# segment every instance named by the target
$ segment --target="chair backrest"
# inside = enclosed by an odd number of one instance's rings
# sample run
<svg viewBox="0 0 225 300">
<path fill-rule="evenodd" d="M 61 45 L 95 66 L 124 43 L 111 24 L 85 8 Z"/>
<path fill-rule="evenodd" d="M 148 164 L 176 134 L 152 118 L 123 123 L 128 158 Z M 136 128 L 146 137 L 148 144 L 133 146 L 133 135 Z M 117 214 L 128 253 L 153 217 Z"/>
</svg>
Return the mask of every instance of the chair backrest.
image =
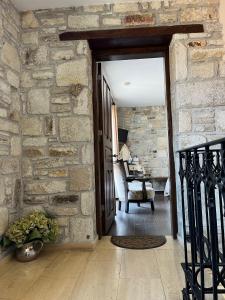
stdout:
<svg viewBox="0 0 225 300">
<path fill-rule="evenodd" d="M 123 167 L 123 161 L 118 161 L 113 164 L 114 176 L 115 187 L 116 197 L 120 198 L 119 199 L 119 201 L 127 201 L 128 197 L 128 193 L 127 195 L 128 189 L 128 184 L 126 180 L 126 176 L 125 171 Z"/>
</svg>

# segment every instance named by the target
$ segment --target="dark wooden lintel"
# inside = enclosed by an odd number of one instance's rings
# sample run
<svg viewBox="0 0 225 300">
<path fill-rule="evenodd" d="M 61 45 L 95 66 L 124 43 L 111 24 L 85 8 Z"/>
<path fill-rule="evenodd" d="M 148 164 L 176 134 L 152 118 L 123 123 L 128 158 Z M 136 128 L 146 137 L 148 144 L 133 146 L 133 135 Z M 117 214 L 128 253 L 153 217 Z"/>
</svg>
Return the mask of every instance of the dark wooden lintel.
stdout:
<svg viewBox="0 0 225 300">
<path fill-rule="evenodd" d="M 182 25 L 166 26 L 146 27 L 142 28 L 142 27 L 129 28 L 121 29 L 99 30 L 81 31 L 72 31 L 61 33 L 59 37 L 61 41 L 80 40 L 104 39 L 116 38 L 120 37 L 121 38 L 127 38 L 144 37 L 166 35 L 170 35 L 182 33 L 191 33 L 204 32 L 203 24 L 191 24 L 189 25 Z"/>
</svg>

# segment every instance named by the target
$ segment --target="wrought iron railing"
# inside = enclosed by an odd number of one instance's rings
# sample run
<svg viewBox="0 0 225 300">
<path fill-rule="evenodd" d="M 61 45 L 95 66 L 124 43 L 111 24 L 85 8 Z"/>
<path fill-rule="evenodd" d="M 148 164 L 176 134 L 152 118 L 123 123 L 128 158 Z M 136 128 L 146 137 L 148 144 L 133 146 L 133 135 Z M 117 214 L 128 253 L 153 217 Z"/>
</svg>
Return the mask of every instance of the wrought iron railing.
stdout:
<svg viewBox="0 0 225 300">
<path fill-rule="evenodd" d="M 179 151 L 179 155 L 180 167 L 179 172 L 181 188 L 182 215 L 183 219 L 183 234 L 184 240 L 185 262 L 181 264 L 185 273 L 186 286 L 183 290 L 183 299 L 198 299 L 196 300 L 210 299 L 214 300 L 219 299 L 220 295 L 225 293 L 225 238 L 224 234 L 225 200 L 225 138 L 219 140 L 189 148 Z"/>
</svg>

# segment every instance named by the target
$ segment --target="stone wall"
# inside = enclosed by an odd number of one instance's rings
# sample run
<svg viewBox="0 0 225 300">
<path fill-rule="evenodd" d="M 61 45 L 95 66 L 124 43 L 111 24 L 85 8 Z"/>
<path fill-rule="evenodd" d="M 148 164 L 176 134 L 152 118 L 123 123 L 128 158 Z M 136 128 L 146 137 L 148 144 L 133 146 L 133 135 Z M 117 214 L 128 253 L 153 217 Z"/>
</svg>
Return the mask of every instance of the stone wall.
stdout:
<svg viewBox="0 0 225 300">
<path fill-rule="evenodd" d="M 90 54 L 86 42 L 59 42 L 58 33 L 68 30 L 76 30 L 118 28 L 137 26 L 153 26 L 198 23 L 204 23 L 205 32 L 200 34 L 179 35 L 175 36 L 171 45 L 171 71 L 174 136 L 174 150 L 187 145 L 208 141 L 222 136 L 225 128 L 225 119 L 223 115 L 225 108 L 225 65 L 222 59 L 224 53 L 222 35 L 222 28 L 219 22 L 219 0 L 204 0 L 200 1 L 190 0 L 167 0 L 138 3 L 107 5 L 102 5 L 30 12 L 23 14 L 22 19 L 23 71 L 21 80 L 22 90 L 23 112 L 22 130 L 23 136 L 23 163 L 24 207 L 28 209 L 38 206 L 45 207 L 58 216 L 62 226 L 62 241 L 83 241 L 94 239 L 95 225 L 93 174 L 93 148 L 91 102 Z M 63 196 L 57 201 L 58 192 Z M 179 226 L 181 221 L 179 206 Z"/>
<path fill-rule="evenodd" d="M 1 195 L 0 206 L 1 220 L 6 220 L 2 223 L 7 224 L 8 214 L 12 218 L 22 209 L 21 214 L 35 208 L 45 208 L 59 219 L 61 230 L 61 242 L 76 242 L 93 241 L 95 237 L 94 179 L 91 84 L 91 56 L 86 41 L 68 42 L 59 42 L 58 33 L 68 30 L 75 30 L 117 28 L 140 26 L 151 26 L 199 23 L 204 23 L 205 32 L 200 34 L 178 35 L 174 37 L 170 50 L 171 56 L 171 83 L 174 135 L 174 149 L 224 136 L 225 122 L 225 64 L 223 60 L 224 52 L 222 36 L 222 27 L 219 22 L 219 0 L 171 0 L 109 5 L 102 5 L 30 12 L 23 13 L 21 17 L 22 29 L 20 29 L 20 17 L 8 0 L 2 0 L 0 4 L 0 33 L 1 37 L 0 48 L 0 82 L 1 102 L 0 113 Z M 181 221 L 179 202 L 178 198 L 179 226 Z M 20 152 L 20 137 L 22 141 L 22 160 Z M 22 118 L 20 121 L 20 100 L 21 104 Z M 20 186 L 20 178 L 22 179 L 22 192 Z M 23 201 L 19 202 L 21 193 Z M 23 168 L 20 175 L 20 164 Z"/>
<path fill-rule="evenodd" d="M 146 173 L 151 174 L 152 177 L 168 177 L 168 140 L 167 123 L 166 106 L 151 106 L 149 107 L 118 107 L 118 124 L 120 128 L 126 129 L 129 131 L 127 144 L 133 156 L 137 155 L 141 163 L 145 169 Z"/>
<path fill-rule="evenodd" d="M 21 63 L 19 55 L 20 47 L 20 34 L 21 32 L 20 17 L 16 10 L 10 2 L 5 0 L 1 0 L 0 3 L 0 236 L 5 230 L 9 221 L 13 220 L 18 215 L 19 211 L 21 192 L 21 148 L 20 125 L 20 117 L 21 113 L 20 104 L 20 81 L 19 77 L 21 68 Z"/>
</svg>

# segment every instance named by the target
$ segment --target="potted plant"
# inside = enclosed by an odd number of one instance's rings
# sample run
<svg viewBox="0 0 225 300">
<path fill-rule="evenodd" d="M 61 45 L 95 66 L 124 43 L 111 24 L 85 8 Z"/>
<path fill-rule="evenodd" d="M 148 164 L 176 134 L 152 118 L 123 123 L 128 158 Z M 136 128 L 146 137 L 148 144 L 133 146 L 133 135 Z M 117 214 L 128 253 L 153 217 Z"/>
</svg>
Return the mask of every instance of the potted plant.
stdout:
<svg viewBox="0 0 225 300">
<path fill-rule="evenodd" d="M 48 216 L 43 212 L 39 211 L 35 211 L 11 224 L 2 238 L 1 243 L 4 248 L 14 245 L 16 248 L 16 256 L 19 261 L 30 261 L 36 258 L 40 252 L 42 248 L 44 243 L 47 243 L 55 241 L 57 237 L 59 232 L 59 228 L 57 222 L 49 216 Z"/>
</svg>

